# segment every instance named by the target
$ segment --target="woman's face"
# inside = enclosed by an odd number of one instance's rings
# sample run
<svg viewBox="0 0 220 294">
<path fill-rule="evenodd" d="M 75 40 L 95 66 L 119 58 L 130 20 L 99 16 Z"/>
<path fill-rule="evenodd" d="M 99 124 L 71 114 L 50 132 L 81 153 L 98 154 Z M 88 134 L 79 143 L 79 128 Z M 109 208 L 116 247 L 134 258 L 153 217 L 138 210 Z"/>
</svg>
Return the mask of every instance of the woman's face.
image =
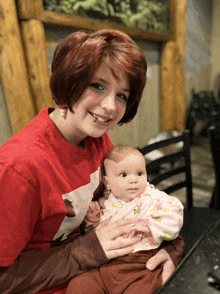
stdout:
<svg viewBox="0 0 220 294">
<path fill-rule="evenodd" d="M 103 62 L 94 75 L 90 83 L 84 91 L 79 99 L 73 106 L 73 113 L 69 114 L 72 116 L 72 122 L 74 137 L 81 141 L 87 136 L 97 138 L 101 136 L 106 132 L 113 128 L 121 119 L 124 116 L 127 105 L 127 101 L 130 93 L 130 88 L 125 74 L 116 67 L 112 66 L 114 72 L 117 76 L 117 80 L 113 75 L 107 63 Z"/>
</svg>

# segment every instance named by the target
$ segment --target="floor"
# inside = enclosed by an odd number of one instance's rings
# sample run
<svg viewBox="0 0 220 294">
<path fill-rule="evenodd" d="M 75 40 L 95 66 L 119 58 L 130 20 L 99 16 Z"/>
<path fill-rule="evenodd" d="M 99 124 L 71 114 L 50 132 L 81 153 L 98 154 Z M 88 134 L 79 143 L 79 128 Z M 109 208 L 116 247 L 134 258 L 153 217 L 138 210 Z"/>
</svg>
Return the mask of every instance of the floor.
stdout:
<svg viewBox="0 0 220 294">
<path fill-rule="evenodd" d="M 200 137 L 191 145 L 191 156 L 192 172 L 193 188 L 193 192 L 194 206 L 203 207 L 208 207 L 211 197 L 215 181 L 212 159 L 209 146 L 209 142 L 207 137 Z M 181 202 L 185 205 L 186 201 L 185 195 L 186 193 L 185 188 L 182 189 L 171 194 L 179 198 Z M 157 187 L 161 190 L 164 186 L 159 187 L 159 185 Z"/>
<path fill-rule="evenodd" d="M 193 196 L 195 200 L 195 206 L 199 206 L 208 207 L 212 194 L 215 183 L 215 179 L 213 165 L 212 158 L 209 146 L 209 141 L 207 137 L 200 137 L 197 143 L 192 145 L 191 150 L 192 173 L 193 185 Z"/>
</svg>

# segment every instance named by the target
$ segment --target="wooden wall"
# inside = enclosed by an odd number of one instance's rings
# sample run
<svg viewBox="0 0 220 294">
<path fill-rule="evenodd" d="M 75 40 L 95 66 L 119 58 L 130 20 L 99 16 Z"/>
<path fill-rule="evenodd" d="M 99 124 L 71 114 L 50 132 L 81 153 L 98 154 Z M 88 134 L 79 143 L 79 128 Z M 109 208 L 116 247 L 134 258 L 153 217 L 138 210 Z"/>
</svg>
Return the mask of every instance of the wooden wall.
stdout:
<svg viewBox="0 0 220 294">
<path fill-rule="evenodd" d="M 15 134 L 30 122 L 42 108 L 53 105 L 49 84 L 50 73 L 49 72 L 46 51 L 46 42 L 45 38 L 44 25 L 56 25 L 76 29 L 81 29 L 94 30 L 102 28 L 119 29 L 124 31 L 132 37 L 162 43 L 161 62 L 161 131 L 175 129 L 181 132 L 185 127 L 184 70 L 185 46 L 186 16 L 186 0 L 170 0 L 171 22 L 171 35 L 164 35 L 142 30 L 138 30 L 98 21 L 90 20 L 79 17 L 66 16 L 43 10 L 43 0 L 0 0 L 0 72 L 10 119 L 13 134 Z"/>
</svg>

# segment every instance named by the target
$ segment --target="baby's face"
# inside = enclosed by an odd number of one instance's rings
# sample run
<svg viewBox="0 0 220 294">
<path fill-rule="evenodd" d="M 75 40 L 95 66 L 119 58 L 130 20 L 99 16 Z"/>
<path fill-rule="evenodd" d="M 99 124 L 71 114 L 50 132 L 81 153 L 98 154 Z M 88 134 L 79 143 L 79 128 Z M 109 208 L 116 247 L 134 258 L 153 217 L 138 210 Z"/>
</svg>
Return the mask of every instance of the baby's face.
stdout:
<svg viewBox="0 0 220 294">
<path fill-rule="evenodd" d="M 117 162 L 110 160 L 106 160 L 105 164 L 106 176 L 106 181 L 107 183 L 106 188 L 111 191 L 114 196 L 122 200 L 127 201 L 131 201 L 138 196 L 143 193 L 147 186 L 147 177 L 145 165 L 145 161 L 144 157 L 140 154 L 136 153 L 132 153 L 127 156 L 119 162 Z"/>
</svg>

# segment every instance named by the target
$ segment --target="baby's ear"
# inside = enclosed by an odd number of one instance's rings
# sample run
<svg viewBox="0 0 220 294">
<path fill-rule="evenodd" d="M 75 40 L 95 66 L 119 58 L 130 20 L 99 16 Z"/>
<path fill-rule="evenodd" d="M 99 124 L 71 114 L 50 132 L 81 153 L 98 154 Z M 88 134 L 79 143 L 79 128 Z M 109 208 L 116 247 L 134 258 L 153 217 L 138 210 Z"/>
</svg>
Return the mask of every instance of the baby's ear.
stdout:
<svg viewBox="0 0 220 294">
<path fill-rule="evenodd" d="M 107 190 L 111 190 L 110 183 L 109 185 L 108 177 L 107 176 L 103 176 L 102 180 L 103 178 L 103 182 L 105 186 L 105 187 Z"/>
</svg>

